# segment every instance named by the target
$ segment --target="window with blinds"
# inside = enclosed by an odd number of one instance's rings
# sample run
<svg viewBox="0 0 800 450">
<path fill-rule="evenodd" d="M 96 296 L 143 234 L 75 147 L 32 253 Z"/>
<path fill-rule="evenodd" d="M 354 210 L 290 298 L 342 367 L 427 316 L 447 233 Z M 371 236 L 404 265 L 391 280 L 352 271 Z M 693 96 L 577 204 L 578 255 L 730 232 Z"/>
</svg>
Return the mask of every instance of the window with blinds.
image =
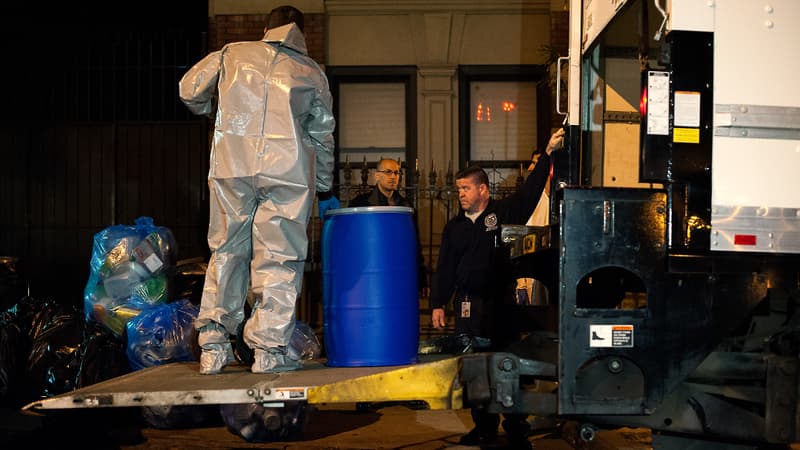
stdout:
<svg viewBox="0 0 800 450">
<path fill-rule="evenodd" d="M 351 164 L 361 164 L 365 159 L 369 163 L 376 163 L 381 157 L 405 160 L 406 144 L 406 108 L 405 101 L 406 95 L 404 83 L 340 83 L 339 88 L 339 114 L 337 125 L 339 132 L 339 162 L 344 164 L 348 159 Z"/>
</svg>

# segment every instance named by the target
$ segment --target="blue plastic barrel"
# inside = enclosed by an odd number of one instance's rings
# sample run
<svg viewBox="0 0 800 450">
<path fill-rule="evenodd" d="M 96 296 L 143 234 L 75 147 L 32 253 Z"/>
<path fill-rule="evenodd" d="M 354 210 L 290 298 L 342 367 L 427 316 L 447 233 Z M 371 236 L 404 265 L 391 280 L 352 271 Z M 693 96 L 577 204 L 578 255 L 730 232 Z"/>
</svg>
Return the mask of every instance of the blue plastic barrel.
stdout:
<svg viewBox="0 0 800 450">
<path fill-rule="evenodd" d="M 322 234 L 324 347 L 328 366 L 348 367 L 404 365 L 417 362 L 419 334 L 419 320 L 417 266 L 417 240 L 412 209 L 408 207 L 377 206 L 335 209 L 327 212 Z"/>
</svg>

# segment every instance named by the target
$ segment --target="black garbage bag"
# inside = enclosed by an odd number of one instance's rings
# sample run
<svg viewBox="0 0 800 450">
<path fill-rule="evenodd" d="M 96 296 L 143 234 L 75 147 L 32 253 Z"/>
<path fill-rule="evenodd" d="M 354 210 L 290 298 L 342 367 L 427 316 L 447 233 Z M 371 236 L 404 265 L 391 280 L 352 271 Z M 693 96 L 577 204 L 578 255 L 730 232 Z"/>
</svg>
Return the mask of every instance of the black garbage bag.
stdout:
<svg viewBox="0 0 800 450">
<path fill-rule="evenodd" d="M 0 348 L 0 369 L 3 373 L 2 389 L 6 394 L 0 394 L 0 403 L 7 406 L 20 407 L 29 402 L 40 398 L 38 389 L 27 374 L 27 363 L 31 350 L 31 332 L 33 320 L 36 314 L 41 307 L 41 302 L 29 297 L 24 297 L 2 314 L 0 326 L 2 334 L 2 348 Z"/>
<path fill-rule="evenodd" d="M 0 407 L 18 408 L 33 399 L 31 387 L 24 376 L 26 363 L 31 344 L 28 336 L 14 320 L 14 316 L 7 312 L 0 315 Z"/>
<path fill-rule="evenodd" d="M 310 417 L 314 410 L 313 406 L 303 402 L 289 402 L 283 408 L 273 407 L 266 407 L 259 403 L 220 405 L 220 413 L 228 430 L 250 442 L 265 442 L 295 440 L 301 437 Z"/>
<path fill-rule="evenodd" d="M 200 305 L 204 283 L 205 275 L 207 268 L 207 262 L 200 258 L 189 259 L 178 261 L 175 268 L 174 287 L 174 298 L 185 298 L 195 305 Z"/>
<path fill-rule="evenodd" d="M 426 340 L 420 341 L 418 348 L 418 354 L 463 354 L 486 350 L 490 347 L 491 342 L 488 338 L 473 336 L 466 334 L 457 334 L 453 335 L 447 335 L 436 337 Z"/>
<path fill-rule="evenodd" d="M 10 308 L 26 295 L 27 287 L 25 280 L 20 275 L 17 265 L 18 259 L 14 257 L 6 256 L 0 256 L 0 310 L 4 311 Z"/>
<path fill-rule="evenodd" d="M 22 298 L 14 305 L 6 311 L 10 316 L 14 322 L 20 329 L 23 332 L 30 337 L 33 334 L 32 331 L 34 319 L 43 307 L 44 301 L 27 296 Z M 30 349 L 26 349 L 26 358 L 28 350 Z"/>
<path fill-rule="evenodd" d="M 30 334 L 31 342 L 31 349 L 27 362 L 26 372 L 41 397 L 49 397 L 74 390 L 80 368 L 80 347 L 83 336 L 83 312 L 74 305 L 61 304 L 51 299 L 46 299 L 39 302 L 31 324 Z"/>
<path fill-rule="evenodd" d="M 322 352 L 322 345 L 313 329 L 305 322 L 297 320 L 287 349 L 288 355 L 293 359 L 299 361 L 315 359 L 320 357 Z M 254 351 L 248 347 L 243 338 L 245 320 L 239 326 L 235 335 L 233 345 L 234 354 L 239 362 L 245 365 L 252 365 L 254 361 Z"/>
<path fill-rule="evenodd" d="M 126 353 L 126 343 L 124 338 L 118 338 L 103 325 L 90 321 L 85 324 L 85 332 L 80 351 L 80 368 L 77 383 L 78 388 L 87 386 L 131 372 Z"/>
</svg>

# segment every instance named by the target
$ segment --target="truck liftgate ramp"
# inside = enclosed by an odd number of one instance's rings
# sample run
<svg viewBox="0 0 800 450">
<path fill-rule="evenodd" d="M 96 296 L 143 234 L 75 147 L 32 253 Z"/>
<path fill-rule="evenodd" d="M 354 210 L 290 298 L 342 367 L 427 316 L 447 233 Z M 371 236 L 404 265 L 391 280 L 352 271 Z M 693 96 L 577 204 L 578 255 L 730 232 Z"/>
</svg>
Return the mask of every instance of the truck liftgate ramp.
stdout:
<svg viewBox="0 0 800 450">
<path fill-rule="evenodd" d="M 248 365 L 233 363 L 216 375 L 200 375 L 198 362 L 177 362 L 151 367 L 28 404 L 21 409 L 28 414 L 62 413 L 68 411 L 108 408 L 189 407 L 237 405 L 269 409 L 262 418 L 251 417 L 236 433 L 248 440 L 271 439 L 278 436 L 303 434 L 306 420 L 294 421 L 311 405 L 398 402 L 424 402 L 430 410 L 461 409 L 471 407 L 473 402 L 485 403 L 492 412 L 523 412 L 556 414 L 556 396 L 551 392 L 538 392 L 539 383 L 530 391 L 520 384 L 521 377 L 532 375 L 552 380 L 556 370 L 554 364 L 524 359 L 510 353 L 420 354 L 416 364 L 392 366 L 348 367 L 328 367 L 325 359 L 307 360 L 299 370 L 269 374 L 253 374 Z M 276 416 L 281 418 L 279 428 L 271 428 L 263 434 L 251 434 L 250 425 L 258 427 L 262 419 L 267 420 Z M 549 384 L 542 383 L 548 391 L 552 390 Z"/>
<path fill-rule="evenodd" d="M 420 362 L 413 365 L 373 367 L 327 367 L 322 360 L 304 361 L 303 367 L 296 371 L 271 374 L 252 374 L 248 366 L 234 363 L 228 366 L 219 375 L 201 375 L 198 362 L 183 362 L 151 367 L 53 397 L 34 401 L 22 408 L 26 411 L 89 408 L 152 406 L 171 405 L 197 405 L 261 403 L 267 406 L 281 406 L 289 402 L 306 402 L 314 404 L 418 400 L 425 401 L 431 409 L 462 409 L 462 388 L 459 381 L 460 357 L 434 355 L 421 357 Z"/>
</svg>

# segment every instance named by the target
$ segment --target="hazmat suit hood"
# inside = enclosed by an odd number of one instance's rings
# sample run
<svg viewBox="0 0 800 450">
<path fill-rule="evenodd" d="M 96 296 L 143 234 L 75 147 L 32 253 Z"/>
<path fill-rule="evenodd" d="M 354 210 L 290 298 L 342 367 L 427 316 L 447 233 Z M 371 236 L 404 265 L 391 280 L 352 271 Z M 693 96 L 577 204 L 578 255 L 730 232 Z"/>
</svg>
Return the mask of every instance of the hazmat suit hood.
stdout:
<svg viewBox="0 0 800 450">
<path fill-rule="evenodd" d="M 304 36 L 298 27 L 293 23 L 285 25 L 272 29 L 268 29 L 262 41 L 270 43 L 277 43 L 281 45 L 292 49 L 303 54 L 307 54 L 307 48 Z"/>
</svg>

